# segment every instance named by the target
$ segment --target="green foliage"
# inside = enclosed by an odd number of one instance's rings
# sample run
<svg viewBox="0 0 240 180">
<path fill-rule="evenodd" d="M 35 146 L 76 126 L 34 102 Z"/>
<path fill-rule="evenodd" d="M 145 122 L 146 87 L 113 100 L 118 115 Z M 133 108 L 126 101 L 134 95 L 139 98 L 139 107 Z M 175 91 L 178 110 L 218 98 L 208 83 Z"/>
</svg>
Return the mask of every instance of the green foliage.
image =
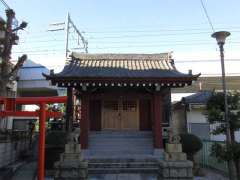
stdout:
<svg viewBox="0 0 240 180">
<path fill-rule="evenodd" d="M 212 148 L 211 149 L 211 156 L 217 157 L 219 161 L 223 161 L 222 160 L 226 161 L 231 160 L 235 160 L 240 159 L 240 143 L 234 142 L 231 144 L 227 144 L 229 145 L 217 143 L 213 144 Z"/>
<path fill-rule="evenodd" d="M 209 123 L 213 124 L 214 123 L 220 123 L 220 127 L 219 125 L 213 132 L 213 134 L 221 134 L 226 132 L 226 129 L 224 117 L 224 94 L 222 93 L 214 93 L 212 97 L 209 100 L 207 104 L 207 115 Z M 228 116 L 230 123 L 230 129 L 233 131 L 239 130 L 240 128 L 240 94 L 238 93 L 229 93 L 227 94 L 228 108 Z"/>
<path fill-rule="evenodd" d="M 67 143 L 67 133 L 62 131 L 49 131 L 46 137 L 46 150 L 45 165 L 47 169 L 53 169 L 54 167 L 54 162 L 59 161 L 60 155 L 60 154 L 64 152 L 64 148 L 66 143 Z"/>
<path fill-rule="evenodd" d="M 201 149 L 203 145 L 201 139 L 198 137 L 192 134 L 180 134 L 181 140 L 183 151 L 184 152 L 188 155 L 193 155 Z"/>
<path fill-rule="evenodd" d="M 47 146 L 56 147 L 64 147 L 67 142 L 67 133 L 62 131 L 51 131 L 47 133 L 46 138 L 46 144 Z"/>
</svg>

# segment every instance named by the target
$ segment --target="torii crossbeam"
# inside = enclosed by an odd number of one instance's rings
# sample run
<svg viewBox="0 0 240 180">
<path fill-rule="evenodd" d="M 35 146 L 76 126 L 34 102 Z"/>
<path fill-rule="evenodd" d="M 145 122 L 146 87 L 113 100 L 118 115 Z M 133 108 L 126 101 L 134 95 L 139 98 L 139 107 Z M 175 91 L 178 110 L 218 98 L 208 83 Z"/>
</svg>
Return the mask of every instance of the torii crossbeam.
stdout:
<svg viewBox="0 0 240 180">
<path fill-rule="evenodd" d="M 61 97 L 24 97 L 12 98 L 0 97 L 0 104 L 4 104 L 4 110 L 0 111 L 0 117 L 13 116 L 19 117 L 23 116 L 32 117 L 39 117 L 39 126 L 40 124 L 39 133 L 39 146 L 38 165 L 38 180 L 44 180 L 45 178 L 45 122 L 47 117 L 61 117 L 62 115 L 61 113 L 57 112 L 50 112 L 46 110 L 46 104 L 61 103 L 66 103 L 67 99 L 66 95 Z M 17 104 L 26 105 L 39 105 L 41 110 L 37 111 L 16 111 L 16 105 L 19 105 Z"/>
</svg>

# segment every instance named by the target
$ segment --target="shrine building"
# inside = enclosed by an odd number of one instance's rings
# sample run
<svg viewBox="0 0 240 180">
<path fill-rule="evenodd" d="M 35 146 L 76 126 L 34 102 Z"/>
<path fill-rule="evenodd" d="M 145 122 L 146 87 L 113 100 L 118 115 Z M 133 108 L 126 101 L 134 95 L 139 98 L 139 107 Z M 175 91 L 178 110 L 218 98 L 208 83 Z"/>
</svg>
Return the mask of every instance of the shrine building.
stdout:
<svg viewBox="0 0 240 180">
<path fill-rule="evenodd" d="M 150 54 L 88 54 L 72 53 L 68 59 L 64 68 L 61 73 L 56 73 L 52 72 L 48 75 L 44 75 L 52 84 L 61 87 L 66 87 L 68 99 L 67 110 L 67 119 L 75 121 L 79 118 L 80 124 L 80 142 L 82 149 L 89 149 L 94 148 L 94 137 L 91 143 L 91 134 L 93 133 L 95 137 L 109 133 L 113 139 L 115 133 L 121 133 L 121 143 L 126 134 L 130 134 L 147 133 L 149 138 L 148 146 L 153 150 L 148 153 L 153 153 L 163 149 L 163 128 L 169 126 L 169 122 L 171 109 L 171 88 L 179 88 L 191 85 L 193 80 L 197 80 L 199 75 L 193 75 L 190 70 L 188 74 L 181 73 L 177 70 L 170 53 Z M 131 148 L 131 140 L 128 145 L 127 140 L 120 146 L 128 146 L 127 149 Z M 102 146 L 95 151 L 101 151 L 105 141 L 101 141 Z M 116 138 L 113 143 L 115 143 L 119 140 Z M 80 105 L 81 112 L 78 111 Z M 111 141 L 107 141 L 108 146 Z M 79 112 L 82 115 L 78 116 Z"/>
</svg>

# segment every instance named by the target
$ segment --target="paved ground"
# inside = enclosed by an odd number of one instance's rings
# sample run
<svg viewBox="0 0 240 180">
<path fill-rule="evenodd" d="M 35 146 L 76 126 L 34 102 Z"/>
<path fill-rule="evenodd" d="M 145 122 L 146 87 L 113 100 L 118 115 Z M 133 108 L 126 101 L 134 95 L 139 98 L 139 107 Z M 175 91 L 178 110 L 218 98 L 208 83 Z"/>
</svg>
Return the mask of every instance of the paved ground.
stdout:
<svg viewBox="0 0 240 180">
<path fill-rule="evenodd" d="M 205 177 L 195 177 L 194 180 L 228 180 L 230 179 L 226 177 L 219 173 L 212 170 L 206 169 L 204 169 Z"/>
<path fill-rule="evenodd" d="M 28 162 L 30 163 L 23 164 L 16 172 L 11 179 L 12 180 L 32 180 L 34 176 L 37 169 L 37 163 L 35 162 Z"/>
<path fill-rule="evenodd" d="M 32 180 L 35 174 L 37 167 L 37 163 L 35 162 L 31 162 L 25 164 L 18 169 L 14 175 L 11 180 Z M 145 177 L 144 178 L 139 176 L 140 175 L 132 174 L 133 175 L 127 174 L 116 174 L 114 175 L 108 175 L 104 178 L 100 177 L 91 177 L 88 179 L 93 180 L 129 180 L 136 179 L 134 180 L 140 179 L 155 180 L 157 179 L 153 176 Z M 228 178 L 223 176 L 223 175 L 211 170 L 205 169 L 204 168 L 205 175 L 206 173 L 205 177 L 195 177 L 194 180 L 229 180 Z M 53 180 L 53 178 L 46 178 L 46 180 Z"/>
</svg>

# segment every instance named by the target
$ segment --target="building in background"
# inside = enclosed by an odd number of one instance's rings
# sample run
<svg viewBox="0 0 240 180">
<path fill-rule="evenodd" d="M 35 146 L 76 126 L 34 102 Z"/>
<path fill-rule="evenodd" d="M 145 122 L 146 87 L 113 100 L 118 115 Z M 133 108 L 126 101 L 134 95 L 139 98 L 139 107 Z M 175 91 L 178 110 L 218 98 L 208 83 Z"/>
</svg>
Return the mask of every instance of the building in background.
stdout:
<svg viewBox="0 0 240 180">
<path fill-rule="evenodd" d="M 174 103 L 172 107 L 172 124 L 171 124 L 177 134 L 181 133 L 185 133 L 187 132 L 195 135 L 203 139 L 209 140 L 224 141 L 226 137 L 225 134 L 215 135 L 214 136 L 211 132 L 220 124 L 217 123 L 213 124 L 209 124 L 206 114 L 206 105 L 209 99 L 212 95 L 214 91 L 200 91 L 192 95 L 188 96 L 182 98 L 181 101 Z M 240 138 L 240 131 L 236 131 L 236 138 L 239 142 Z"/>
<path fill-rule="evenodd" d="M 38 64 L 28 59 L 20 69 L 18 73 L 18 77 L 17 92 L 18 96 L 25 97 L 30 97 L 49 96 L 57 96 L 61 93 L 63 88 L 56 88 L 55 86 L 51 86 L 47 80 L 42 76 L 42 73 L 48 73 L 51 71 L 44 66 L 40 64 Z"/>
<path fill-rule="evenodd" d="M 176 133 L 184 133 L 186 132 L 194 134 L 203 139 L 210 139 L 210 126 L 204 113 L 206 109 L 206 104 L 208 100 L 212 95 L 212 91 L 200 91 L 192 95 L 184 97 L 178 102 L 174 104 L 173 103 L 172 118 L 172 125 L 175 130 Z"/>
</svg>

